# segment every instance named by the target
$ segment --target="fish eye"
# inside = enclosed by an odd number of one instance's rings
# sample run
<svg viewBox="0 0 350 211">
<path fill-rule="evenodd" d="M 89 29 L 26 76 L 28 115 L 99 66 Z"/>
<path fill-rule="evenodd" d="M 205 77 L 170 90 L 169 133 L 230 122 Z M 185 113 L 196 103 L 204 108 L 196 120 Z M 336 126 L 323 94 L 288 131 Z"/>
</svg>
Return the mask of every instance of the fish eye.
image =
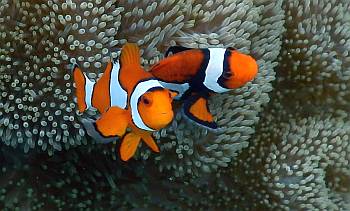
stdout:
<svg viewBox="0 0 350 211">
<path fill-rule="evenodd" d="M 151 103 L 151 99 L 147 98 L 149 97 L 143 96 L 142 96 L 141 100 L 143 104 L 148 105 L 152 104 Z"/>
<path fill-rule="evenodd" d="M 225 71 L 223 74 L 223 76 L 226 80 L 227 79 L 231 78 L 233 74 L 232 75 L 231 71 L 227 70 L 229 71 Z"/>
<path fill-rule="evenodd" d="M 144 104 L 149 105 L 150 103 L 150 101 L 146 98 L 144 97 L 142 100 Z"/>
</svg>

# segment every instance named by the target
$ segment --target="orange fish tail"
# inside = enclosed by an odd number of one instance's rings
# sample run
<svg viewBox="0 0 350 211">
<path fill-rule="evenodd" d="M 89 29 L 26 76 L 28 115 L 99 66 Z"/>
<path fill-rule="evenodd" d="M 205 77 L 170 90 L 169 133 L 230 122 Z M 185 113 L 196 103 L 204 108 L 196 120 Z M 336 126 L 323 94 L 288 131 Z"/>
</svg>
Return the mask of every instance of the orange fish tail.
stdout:
<svg viewBox="0 0 350 211">
<path fill-rule="evenodd" d="M 123 64 L 127 64 L 129 65 L 131 64 L 140 65 L 140 52 L 139 48 L 136 44 L 132 43 L 126 43 L 122 48 L 120 58 L 120 62 L 123 66 Z"/>
<path fill-rule="evenodd" d="M 78 108 L 79 111 L 82 112 L 89 108 L 85 100 L 86 98 L 86 86 L 87 80 L 89 80 L 84 74 L 80 68 L 76 65 L 73 68 L 73 78 L 75 83 L 76 89 L 76 93 Z"/>
</svg>

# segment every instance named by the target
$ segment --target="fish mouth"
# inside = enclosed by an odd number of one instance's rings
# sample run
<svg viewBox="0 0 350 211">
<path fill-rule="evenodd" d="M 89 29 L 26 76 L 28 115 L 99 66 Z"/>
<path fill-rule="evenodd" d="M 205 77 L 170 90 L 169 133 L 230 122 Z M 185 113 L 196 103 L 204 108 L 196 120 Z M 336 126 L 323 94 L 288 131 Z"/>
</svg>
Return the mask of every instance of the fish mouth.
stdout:
<svg viewBox="0 0 350 211">
<path fill-rule="evenodd" d="M 158 130 L 167 126 L 172 120 L 174 116 L 171 113 L 167 112 L 160 112 L 159 114 L 159 118 L 160 118 L 156 125 L 155 126 L 157 130 L 158 128 Z"/>
</svg>

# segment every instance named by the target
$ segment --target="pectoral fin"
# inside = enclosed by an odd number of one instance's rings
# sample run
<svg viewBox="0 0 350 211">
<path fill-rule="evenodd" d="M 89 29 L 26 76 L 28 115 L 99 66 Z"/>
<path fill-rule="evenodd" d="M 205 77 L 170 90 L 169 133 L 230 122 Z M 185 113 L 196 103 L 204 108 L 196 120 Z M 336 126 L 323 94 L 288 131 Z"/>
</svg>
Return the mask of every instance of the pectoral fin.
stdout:
<svg viewBox="0 0 350 211">
<path fill-rule="evenodd" d="M 95 120 L 88 118 L 82 118 L 81 121 L 84 127 L 84 128 L 89 136 L 93 138 L 96 142 L 96 143 L 105 144 L 113 142 L 118 140 L 120 138 L 117 136 L 112 136 L 106 137 L 101 135 L 101 133 L 96 130 L 95 121 Z"/>
<path fill-rule="evenodd" d="M 125 132 L 128 125 L 128 112 L 125 110 L 115 106 L 114 107 L 110 107 L 107 111 L 102 114 L 100 118 L 96 121 L 95 126 L 96 130 L 103 136 L 105 137 L 116 136 L 120 136 L 124 135 Z"/>
<path fill-rule="evenodd" d="M 216 123 L 214 122 L 212 114 L 209 111 L 208 102 L 206 97 L 199 95 L 194 95 L 192 96 L 191 96 L 185 101 L 184 106 L 184 114 L 191 120 L 197 123 L 201 126 L 205 127 L 209 129 L 217 129 L 218 127 Z"/>
<path fill-rule="evenodd" d="M 122 160 L 125 161 L 129 160 L 135 153 L 141 138 L 140 136 L 136 134 L 131 132 L 126 135 L 122 141 L 120 148 L 120 155 Z"/>
<path fill-rule="evenodd" d="M 152 134 L 148 134 L 142 137 L 142 138 L 147 145 L 155 152 L 159 152 L 159 149 L 156 143 L 151 135 Z"/>
</svg>

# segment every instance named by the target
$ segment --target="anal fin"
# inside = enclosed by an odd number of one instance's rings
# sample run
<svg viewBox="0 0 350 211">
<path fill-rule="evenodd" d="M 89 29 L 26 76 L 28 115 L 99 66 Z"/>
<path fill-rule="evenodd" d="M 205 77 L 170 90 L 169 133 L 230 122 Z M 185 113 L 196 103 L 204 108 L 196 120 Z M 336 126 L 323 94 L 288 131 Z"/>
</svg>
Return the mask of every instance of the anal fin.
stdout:
<svg viewBox="0 0 350 211">
<path fill-rule="evenodd" d="M 199 95 L 193 95 L 189 97 L 188 97 L 185 101 L 183 109 L 184 109 L 184 114 L 191 120 L 199 124 L 199 125 L 209 129 L 218 129 L 218 125 L 214 122 L 213 117 L 209 110 L 208 103 L 208 101 L 206 97 Z"/>
</svg>

